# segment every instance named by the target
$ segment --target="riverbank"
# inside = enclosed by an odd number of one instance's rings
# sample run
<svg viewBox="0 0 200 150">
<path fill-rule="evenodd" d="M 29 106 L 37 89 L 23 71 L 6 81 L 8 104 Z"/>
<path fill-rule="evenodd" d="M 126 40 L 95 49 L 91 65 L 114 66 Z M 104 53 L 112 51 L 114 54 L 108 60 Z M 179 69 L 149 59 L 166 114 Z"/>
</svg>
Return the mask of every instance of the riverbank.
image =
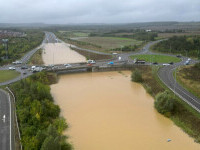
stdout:
<svg viewBox="0 0 200 150">
<path fill-rule="evenodd" d="M 0 83 L 3 82 L 5 82 L 15 78 L 19 76 L 21 74 L 19 72 L 12 70 L 0 70 Z"/>
<path fill-rule="evenodd" d="M 174 93 L 167 88 L 158 77 L 157 72 L 159 68 L 153 67 L 152 66 L 151 71 L 145 71 L 142 69 L 138 68 L 141 72 L 143 79 L 144 79 L 142 83 L 140 83 L 144 86 L 148 93 L 150 93 L 154 98 L 155 99 L 157 94 L 160 92 L 162 92 L 165 90 L 167 90 L 172 97 L 174 97 L 174 109 L 172 113 L 168 117 L 178 126 L 185 132 L 190 136 L 193 137 L 196 142 L 200 143 L 200 125 L 199 127 L 200 119 L 200 114 L 190 106 L 178 97 L 174 95 Z M 151 79 L 149 83 L 148 79 L 147 81 L 145 76 L 146 76 Z"/>
</svg>

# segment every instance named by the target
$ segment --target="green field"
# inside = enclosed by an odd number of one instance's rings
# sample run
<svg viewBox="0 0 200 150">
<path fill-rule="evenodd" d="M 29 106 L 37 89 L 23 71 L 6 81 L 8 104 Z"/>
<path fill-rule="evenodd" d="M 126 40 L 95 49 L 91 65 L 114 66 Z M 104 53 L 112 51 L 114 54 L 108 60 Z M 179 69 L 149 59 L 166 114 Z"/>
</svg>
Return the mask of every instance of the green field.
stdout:
<svg viewBox="0 0 200 150">
<path fill-rule="evenodd" d="M 90 34 L 86 32 L 72 31 L 60 31 L 58 32 L 62 34 L 66 36 L 65 37 L 71 38 L 82 37 L 88 37 L 89 35 Z"/>
<path fill-rule="evenodd" d="M 130 59 L 135 59 L 135 58 L 139 59 L 144 60 L 147 62 L 152 62 L 163 63 L 167 63 L 174 62 L 174 63 L 182 61 L 180 60 L 182 59 L 175 57 L 171 56 L 159 55 L 134 55 L 130 57 L 132 58 Z"/>
<path fill-rule="evenodd" d="M 111 49 L 118 48 L 129 45 L 141 45 L 142 43 L 142 41 L 140 41 L 133 39 L 117 37 L 89 37 L 87 38 L 83 38 L 78 40 L 81 41 L 89 43 L 100 46 L 104 49 Z"/>
<path fill-rule="evenodd" d="M 20 73 L 15 71 L 9 70 L 0 70 L 0 83 L 3 82 L 13 79 L 18 76 L 20 75 Z"/>
</svg>

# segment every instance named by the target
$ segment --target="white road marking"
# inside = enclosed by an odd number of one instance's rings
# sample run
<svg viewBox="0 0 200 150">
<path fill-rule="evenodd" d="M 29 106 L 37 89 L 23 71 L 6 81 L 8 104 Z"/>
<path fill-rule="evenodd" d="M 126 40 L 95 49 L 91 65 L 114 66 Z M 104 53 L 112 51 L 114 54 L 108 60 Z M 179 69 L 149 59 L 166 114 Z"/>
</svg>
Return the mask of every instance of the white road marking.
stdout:
<svg viewBox="0 0 200 150">
<path fill-rule="evenodd" d="M 2 121 L 3 119 L 4 124 L 5 122 L 5 118 L 6 118 L 4 114 Z"/>
</svg>

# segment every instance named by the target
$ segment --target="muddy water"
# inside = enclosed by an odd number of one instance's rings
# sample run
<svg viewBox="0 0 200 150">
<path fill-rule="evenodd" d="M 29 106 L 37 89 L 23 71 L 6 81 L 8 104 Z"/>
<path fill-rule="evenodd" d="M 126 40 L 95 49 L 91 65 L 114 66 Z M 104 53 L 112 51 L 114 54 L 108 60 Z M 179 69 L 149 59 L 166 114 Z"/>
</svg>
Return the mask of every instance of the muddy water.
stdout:
<svg viewBox="0 0 200 150">
<path fill-rule="evenodd" d="M 66 118 L 70 128 L 65 133 L 71 137 L 69 138 L 76 150 L 180 150 L 200 150 L 200 145 L 193 142 L 193 139 L 189 137 L 169 120 L 156 112 L 153 107 L 153 99 L 147 94 L 142 86 L 130 81 L 130 72 L 123 72 L 123 74 L 116 72 L 108 72 L 106 73 L 96 73 L 74 74 L 60 76 L 59 83 L 51 86 L 51 91 L 55 99 L 56 103 L 60 105 L 62 111 L 62 115 Z M 167 142 L 167 139 L 171 139 L 171 142 Z"/>
<path fill-rule="evenodd" d="M 46 45 L 45 43 L 44 49 L 42 55 L 43 60 L 45 65 L 54 64 L 59 64 L 70 63 L 85 62 L 86 60 L 86 58 L 73 50 L 70 49 L 68 44 L 62 43 L 47 43 Z"/>
</svg>

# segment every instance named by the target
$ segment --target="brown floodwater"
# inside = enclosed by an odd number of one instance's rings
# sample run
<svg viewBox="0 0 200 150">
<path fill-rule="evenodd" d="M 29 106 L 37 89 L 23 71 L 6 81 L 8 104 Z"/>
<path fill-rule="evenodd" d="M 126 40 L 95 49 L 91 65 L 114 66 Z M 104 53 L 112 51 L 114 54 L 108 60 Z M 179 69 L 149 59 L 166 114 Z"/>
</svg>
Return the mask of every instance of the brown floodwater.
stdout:
<svg viewBox="0 0 200 150">
<path fill-rule="evenodd" d="M 45 65 L 56 64 L 73 63 L 86 62 L 86 58 L 82 55 L 81 55 L 75 51 L 70 49 L 69 44 L 63 43 L 47 43 L 44 45 L 44 49 L 42 54 L 42 58 L 44 62 Z"/>
<path fill-rule="evenodd" d="M 58 83 L 51 86 L 51 92 L 56 102 L 61 108 L 61 113 L 67 120 L 69 127 L 65 134 L 69 136 L 70 141 L 76 150 L 200 150 L 200 145 L 196 143 L 170 120 L 157 113 L 153 106 L 153 99 L 140 84 L 134 83 L 130 81 L 130 72 L 106 72 L 104 73 L 88 73 L 64 75 L 60 76 Z M 171 138 L 171 143 L 166 141 Z"/>
</svg>

